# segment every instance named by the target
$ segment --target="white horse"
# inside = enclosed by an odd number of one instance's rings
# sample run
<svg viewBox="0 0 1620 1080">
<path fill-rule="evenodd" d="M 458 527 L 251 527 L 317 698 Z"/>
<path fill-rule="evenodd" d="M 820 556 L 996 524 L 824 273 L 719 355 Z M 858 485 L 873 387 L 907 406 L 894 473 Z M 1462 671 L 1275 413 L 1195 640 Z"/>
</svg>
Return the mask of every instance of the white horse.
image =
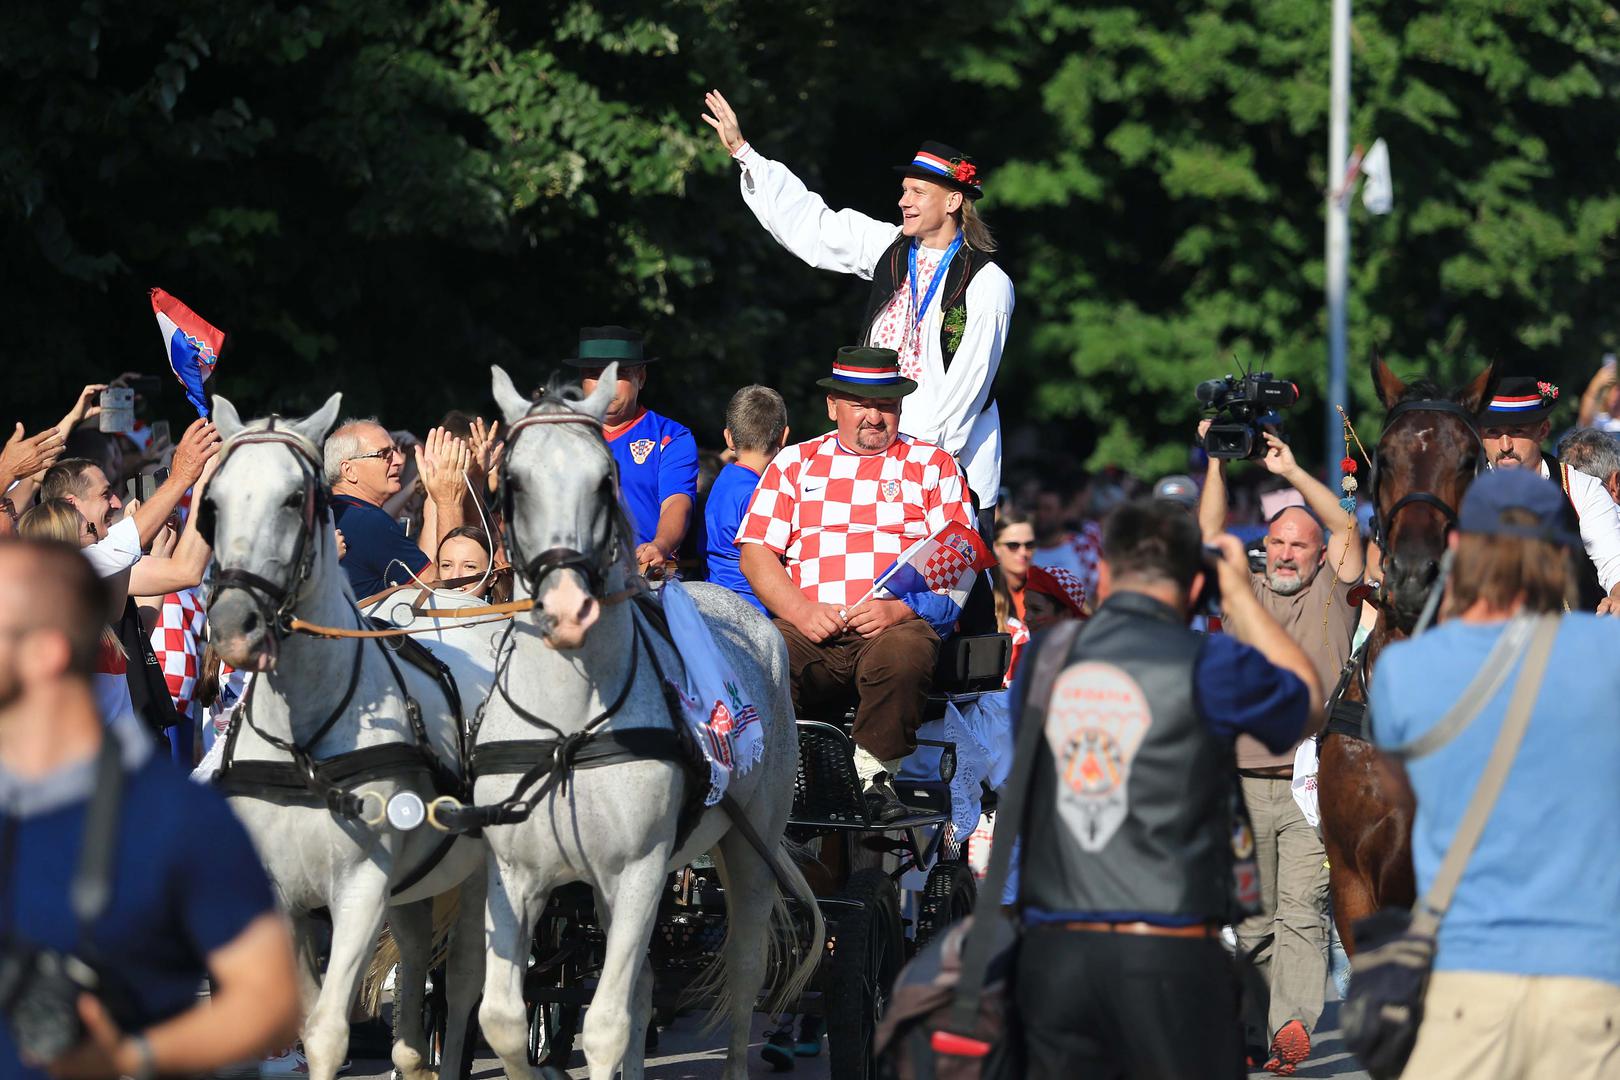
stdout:
<svg viewBox="0 0 1620 1080">
<path fill-rule="evenodd" d="M 697 584 L 689 589 L 763 723 L 764 755 L 747 774 L 733 779 L 728 793 L 766 848 L 756 851 L 721 806 L 706 809 L 677 848 L 678 825 L 696 779 L 684 764 L 650 755 L 571 771 L 537 798 L 527 819 L 485 828 L 492 854 L 486 922 L 490 950 L 479 1022 L 512 1078 L 533 1076 L 525 1055 L 527 1023 L 522 987 L 533 927 L 554 887 L 573 881 L 590 882 L 606 933 L 603 966 L 583 1028 L 583 1047 L 592 1080 L 639 1080 L 653 980 L 647 957 L 661 890 L 669 872 L 712 848 L 725 890 L 729 931 L 722 952 L 726 988 L 720 1005 L 731 1035 L 725 1076 L 746 1078 L 750 1022 L 769 964 L 799 947 L 778 883 L 780 879 L 813 919 L 812 942 L 780 983 L 778 1001 L 796 999 L 821 956 L 824 928 L 813 896 L 781 840 L 793 797 L 797 747 L 784 643 L 770 622 L 728 590 Z M 630 556 L 634 544 L 617 501 L 614 464 L 599 427 L 616 384 L 616 366 L 609 366 L 596 392 L 584 399 L 549 393 L 533 407 L 495 367 L 494 392 L 510 430 L 503 477 L 510 501 L 509 536 L 514 564 L 538 602 L 533 616 L 519 619 L 477 734 L 478 754 L 494 743 L 595 734 L 583 752 L 626 734 L 649 742 L 673 727 L 659 673 L 680 671 L 680 658 L 623 596 L 639 582 Z M 515 792 L 517 776 L 479 771 L 474 789 L 480 806 L 492 806 Z"/>
<path fill-rule="evenodd" d="M 254 763 L 291 761 L 290 746 L 318 765 L 367 749 L 427 746 L 446 770 L 460 776 L 461 723 L 437 680 L 370 639 L 328 640 L 286 631 L 292 616 L 320 626 L 358 629 L 364 625 L 338 558 L 334 533 L 326 507 L 321 448 L 338 415 L 341 395 L 333 395 L 319 412 L 299 422 L 272 418 L 244 424 L 229 401 L 215 396 L 213 416 L 226 444 L 199 519 L 213 535 L 216 586 L 209 611 L 211 642 L 227 664 L 257 673 L 235 720 L 222 787 L 250 834 L 284 907 L 293 915 L 305 1012 L 303 1043 L 313 1080 L 332 1080 L 345 1057 L 355 992 L 386 915 L 400 951 L 393 1062 L 407 1080 L 428 1080 L 422 1001 L 431 947 L 432 897 L 461 888 L 461 915 L 451 939 L 444 1060 L 457 1069 L 481 978 L 484 843 L 464 837 L 452 839 L 428 827 L 397 828 L 385 809 L 412 810 L 411 793 L 426 803 L 438 795 L 427 767 L 399 765 L 356 777 L 274 775 Z M 469 711 L 484 699 L 493 665 L 486 627 L 442 631 L 444 639 L 464 635 L 461 648 L 443 650 Z M 319 913 L 324 910 L 331 920 L 331 944 L 324 982 L 318 973 Z M 412 719 L 407 701 L 419 708 L 419 722 Z"/>
</svg>

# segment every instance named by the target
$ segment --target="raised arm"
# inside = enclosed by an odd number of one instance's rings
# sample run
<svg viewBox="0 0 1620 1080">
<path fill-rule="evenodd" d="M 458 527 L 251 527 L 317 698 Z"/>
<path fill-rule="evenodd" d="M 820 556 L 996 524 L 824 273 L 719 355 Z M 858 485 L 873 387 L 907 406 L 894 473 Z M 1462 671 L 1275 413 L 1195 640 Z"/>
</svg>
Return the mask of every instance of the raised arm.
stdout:
<svg viewBox="0 0 1620 1080">
<path fill-rule="evenodd" d="M 1223 460 L 1210 455 L 1208 459 L 1205 482 L 1200 493 L 1197 521 L 1206 544 L 1224 531 L 1228 509 Z M 1201 446 L 1212 421 L 1204 420 L 1199 424 L 1197 434 Z"/>
<path fill-rule="evenodd" d="M 775 240 L 805 262 L 815 267 L 871 278 L 878 260 L 900 233 L 899 225 L 882 222 L 850 209 L 834 211 L 787 168 L 755 151 L 741 135 L 736 115 L 722 94 L 713 90 L 704 96 L 709 112 L 702 117 L 742 169 L 741 186 L 744 201 Z"/>
<path fill-rule="evenodd" d="M 1264 435 L 1268 449 L 1262 460 L 1264 468 L 1285 480 L 1301 494 L 1312 513 L 1331 530 L 1327 551 L 1327 566 L 1334 569 L 1340 581 L 1354 582 L 1360 579 L 1365 568 L 1365 554 L 1363 542 L 1353 515 L 1340 507 L 1338 499 L 1328 487 L 1298 465 L 1290 448 L 1273 434 L 1267 431 Z"/>
</svg>

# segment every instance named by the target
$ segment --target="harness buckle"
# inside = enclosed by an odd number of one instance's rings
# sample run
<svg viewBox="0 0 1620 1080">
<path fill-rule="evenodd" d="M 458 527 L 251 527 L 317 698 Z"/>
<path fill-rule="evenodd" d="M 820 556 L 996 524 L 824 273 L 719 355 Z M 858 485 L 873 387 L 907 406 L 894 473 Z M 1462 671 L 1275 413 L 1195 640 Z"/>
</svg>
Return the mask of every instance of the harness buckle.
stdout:
<svg viewBox="0 0 1620 1080">
<path fill-rule="evenodd" d="M 361 822 L 369 827 L 375 827 L 385 820 L 387 813 L 387 805 L 380 793 L 374 790 L 365 790 L 358 795 L 360 808 L 358 818 Z M 376 809 L 374 813 L 368 813 L 366 809 L 368 800 L 375 800 Z"/>
</svg>

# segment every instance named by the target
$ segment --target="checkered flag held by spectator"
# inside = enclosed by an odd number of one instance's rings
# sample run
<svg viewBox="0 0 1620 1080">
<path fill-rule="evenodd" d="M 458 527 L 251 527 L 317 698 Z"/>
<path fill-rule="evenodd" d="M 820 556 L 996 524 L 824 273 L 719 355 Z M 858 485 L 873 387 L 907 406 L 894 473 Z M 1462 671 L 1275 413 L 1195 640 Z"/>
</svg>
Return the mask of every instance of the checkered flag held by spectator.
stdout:
<svg viewBox="0 0 1620 1080">
<path fill-rule="evenodd" d="M 960 610 L 977 574 L 995 563 L 992 554 L 974 529 L 957 521 L 951 521 L 936 533 L 916 543 L 876 580 L 873 594 L 889 598 L 900 598 L 908 594 L 930 592 L 949 597 Z"/>
</svg>

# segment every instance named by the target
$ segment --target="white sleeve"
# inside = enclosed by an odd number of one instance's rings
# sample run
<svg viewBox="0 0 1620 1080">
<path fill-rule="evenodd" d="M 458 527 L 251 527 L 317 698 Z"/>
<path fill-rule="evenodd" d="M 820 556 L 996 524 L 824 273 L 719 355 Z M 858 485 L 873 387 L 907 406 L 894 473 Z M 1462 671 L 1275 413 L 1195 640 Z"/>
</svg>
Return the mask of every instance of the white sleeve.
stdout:
<svg viewBox="0 0 1620 1080">
<path fill-rule="evenodd" d="M 1599 480 L 1567 466 L 1565 472 L 1570 495 L 1578 516 L 1581 535 L 1586 553 L 1594 565 L 1603 588 L 1607 593 L 1620 583 L 1620 511 Z"/>
<path fill-rule="evenodd" d="M 139 533 L 133 518 L 126 517 L 113 525 L 102 540 L 82 550 L 99 577 L 108 578 L 128 570 L 138 562 L 142 555 Z"/>
<path fill-rule="evenodd" d="M 786 166 L 762 156 L 747 143 L 734 156 L 741 169 L 741 189 L 745 203 L 775 240 L 803 261 L 816 268 L 855 274 L 870 281 L 879 258 L 900 234 L 900 228 L 849 209 L 832 211 L 820 196 L 810 191 Z"/>
<path fill-rule="evenodd" d="M 1010 325 L 1014 296 L 1011 282 L 998 267 L 988 267 L 975 276 L 966 291 L 966 324 L 959 346 L 935 393 L 931 395 L 933 423 L 928 432 L 915 436 L 936 443 L 955 456 L 961 457 L 972 429 L 989 400 Z M 937 330 L 928 337 L 933 348 L 939 348 Z"/>
</svg>

